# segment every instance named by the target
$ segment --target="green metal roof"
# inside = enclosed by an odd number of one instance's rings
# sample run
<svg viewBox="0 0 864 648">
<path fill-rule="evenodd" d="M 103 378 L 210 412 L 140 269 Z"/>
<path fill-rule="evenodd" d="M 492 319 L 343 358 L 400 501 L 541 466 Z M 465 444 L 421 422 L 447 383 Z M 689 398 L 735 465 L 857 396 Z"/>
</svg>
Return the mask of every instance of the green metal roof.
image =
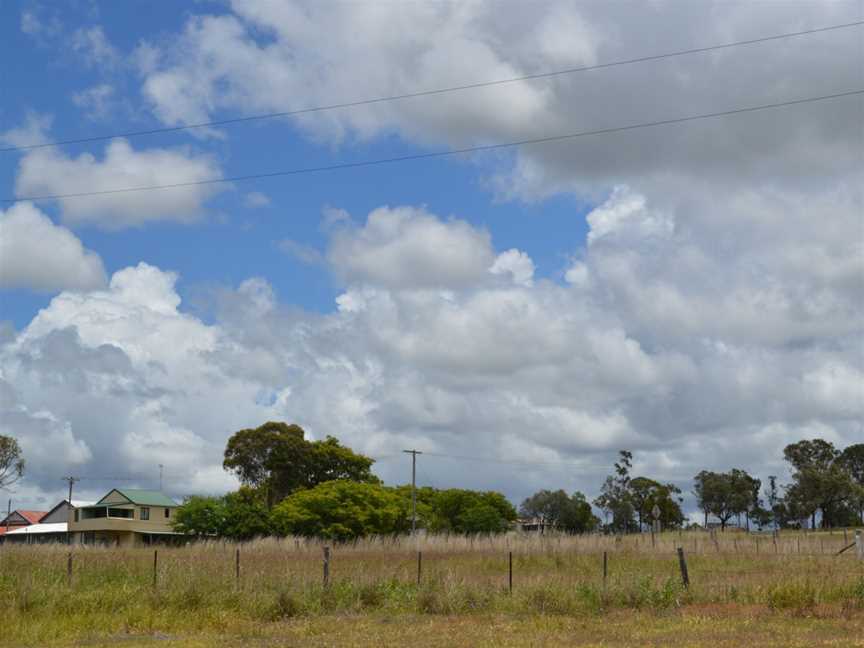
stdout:
<svg viewBox="0 0 864 648">
<path fill-rule="evenodd" d="M 115 488 L 99 501 L 100 504 L 114 491 L 118 492 L 132 503 L 137 505 L 150 506 L 177 507 L 177 503 L 162 493 L 157 491 L 137 489 Z"/>
</svg>

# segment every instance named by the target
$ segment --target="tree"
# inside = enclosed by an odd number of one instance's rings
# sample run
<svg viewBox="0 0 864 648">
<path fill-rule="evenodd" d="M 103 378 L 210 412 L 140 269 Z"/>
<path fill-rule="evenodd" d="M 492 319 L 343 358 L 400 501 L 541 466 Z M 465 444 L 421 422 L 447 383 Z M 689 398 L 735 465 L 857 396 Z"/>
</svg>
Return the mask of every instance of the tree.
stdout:
<svg viewBox="0 0 864 648">
<path fill-rule="evenodd" d="M 219 532 L 221 536 L 237 541 L 245 541 L 260 537 L 265 537 L 271 535 L 270 514 L 265 501 L 260 492 L 248 487 L 242 487 L 237 491 L 226 495 L 223 499 L 223 520 Z"/>
<path fill-rule="evenodd" d="M 192 496 L 185 499 L 182 505 L 178 507 L 174 513 L 170 523 L 175 532 L 199 537 L 216 536 L 221 534 L 225 519 L 225 507 L 223 498 L 196 496 Z"/>
<path fill-rule="evenodd" d="M 638 530 L 637 524 L 634 520 L 634 509 L 630 487 L 630 478 L 629 473 L 632 466 L 632 453 L 623 449 L 619 454 L 619 461 L 614 464 L 615 475 L 607 476 L 599 496 L 594 500 L 594 504 L 604 512 L 607 520 L 606 528 L 611 531 L 618 532 L 628 532 Z M 608 521 L 611 515 L 612 521 Z"/>
<path fill-rule="evenodd" d="M 599 520 L 594 516 L 590 505 L 581 492 L 574 493 L 572 497 L 567 495 L 563 490 L 553 491 L 541 490 L 523 501 L 520 510 L 521 516 L 540 519 L 541 525 L 541 532 L 546 525 L 563 530 L 569 533 L 580 533 L 592 530 L 599 524 Z"/>
<path fill-rule="evenodd" d="M 629 483 L 630 498 L 638 519 L 638 524 L 640 529 L 646 524 L 650 526 L 653 517 L 652 512 L 656 505 L 660 511 L 659 520 L 664 528 L 677 528 L 683 523 L 684 517 L 680 507 L 680 497 L 678 502 L 675 497 L 681 493 L 680 489 L 673 484 L 664 484 L 645 477 L 635 477 Z"/>
<path fill-rule="evenodd" d="M 564 513 L 569 498 L 563 490 L 553 491 L 544 489 L 539 491 L 523 501 L 520 507 L 520 515 L 526 518 L 539 519 L 541 534 L 546 526 L 555 527 L 559 525 Z"/>
<path fill-rule="evenodd" d="M 499 533 L 505 531 L 517 516 L 515 508 L 502 494 L 494 491 L 475 491 L 463 489 L 449 489 L 436 491 L 431 501 L 431 509 L 428 529 L 432 531 L 447 531 L 457 533 Z"/>
<path fill-rule="evenodd" d="M 695 486 L 694 490 L 699 508 L 704 512 L 706 528 L 709 513 L 717 517 L 721 525 L 721 530 L 725 530 L 726 524 L 736 512 L 736 496 L 731 475 L 727 473 L 719 473 L 703 470 L 694 477 Z"/>
<path fill-rule="evenodd" d="M 781 498 L 778 491 L 777 484 L 777 478 L 773 475 L 769 477 L 769 485 L 767 493 L 768 505 L 768 510 L 771 516 L 771 522 L 775 528 L 779 528 L 784 522 L 783 508 Z"/>
<path fill-rule="evenodd" d="M 0 435 L 0 488 L 5 489 L 17 482 L 24 475 L 25 462 L 21 455 L 22 455 L 20 446 L 15 438 L 8 436 Z"/>
<path fill-rule="evenodd" d="M 198 537 L 219 537 L 239 541 L 244 541 L 271 535 L 271 529 L 269 513 L 260 491 L 247 487 L 241 487 L 237 492 L 229 493 L 222 497 L 211 497 L 193 496 L 186 499 L 176 511 L 171 522 L 172 528 L 177 532 Z"/>
<path fill-rule="evenodd" d="M 273 530 L 279 535 L 296 535 L 325 538 L 340 541 L 346 541 L 369 535 L 388 535 L 406 532 L 410 527 L 409 504 L 396 490 L 376 484 L 337 480 L 325 482 L 309 489 L 297 491 L 288 496 L 273 508 L 271 518 Z"/>
<path fill-rule="evenodd" d="M 344 479 L 372 483 L 380 481 L 370 472 L 374 459 L 356 453 L 341 444 L 334 437 L 328 436 L 322 441 L 310 442 L 305 439 L 305 433 L 301 427 L 280 422 L 268 422 L 257 428 L 240 430 L 230 437 L 225 450 L 223 467 L 236 475 L 244 485 L 265 491 L 268 508 L 292 492 L 305 488 L 310 488 L 327 481 Z"/>
<path fill-rule="evenodd" d="M 840 452 L 829 442 L 819 439 L 799 441 L 784 448 L 784 457 L 793 467 L 793 482 L 787 489 L 787 500 L 797 512 L 810 518 L 811 528 L 816 528 L 816 513 L 821 511 L 821 523 L 824 528 L 834 526 L 845 517 L 844 510 L 856 497 L 857 489 L 852 475 L 848 470 Z"/>
<path fill-rule="evenodd" d="M 288 492 L 303 484 L 309 469 L 308 444 L 304 438 L 305 433 L 299 426 L 278 422 L 267 422 L 257 428 L 240 430 L 231 436 L 227 443 L 224 455 L 223 467 L 236 475 L 242 484 L 255 488 L 263 488 L 268 490 L 272 502 L 272 490 L 278 486 Z"/>
<path fill-rule="evenodd" d="M 732 469 L 729 474 L 729 478 L 731 482 L 733 501 L 733 511 L 738 517 L 738 523 L 740 527 L 740 516 L 744 513 L 746 520 L 746 527 L 749 531 L 749 525 L 751 513 L 761 508 L 761 501 L 759 496 L 759 492 L 761 488 L 761 480 L 750 476 L 746 471 L 738 469 Z"/>
<path fill-rule="evenodd" d="M 563 511 L 559 520 L 559 524 L 561 529 L 569 533 L 586 533 L 594 530 L 600 525 L 600 520 L 594 515 L 590 504 L 583 493 L 576 491 L 569 499 Z"/>
<path fill-rule="evenodd" d="M 857 511 L 859 524 L 864 524 L 864 443 L 860 443 L 849 446 L 843 450 L 838 460 L 842 467 L 847 471 L 855 485 L 855 492 L 851 502 Z"/>
</svg>

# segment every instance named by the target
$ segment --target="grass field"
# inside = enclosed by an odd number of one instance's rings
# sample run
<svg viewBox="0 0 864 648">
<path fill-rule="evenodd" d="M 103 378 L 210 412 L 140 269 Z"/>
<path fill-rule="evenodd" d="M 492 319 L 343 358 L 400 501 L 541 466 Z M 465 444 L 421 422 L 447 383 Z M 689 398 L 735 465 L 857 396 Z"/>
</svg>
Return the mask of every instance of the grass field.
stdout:
<svg viewBox="0 0 864 648">
<path fill-rule="evenodd" d="M 864 645 L 864 564 L 852 551 L 835 555 L 844 544 L 843 532 L 783 535 L 775 545 L 771 537 L 731 532 L 717 535 L 716 543 L 705 533 L 665 534 L 652 545 L 650 536 L 606 537 L 510 536 L 473 540 L 461 537 L 379 539 L 332 547 L 329 587 L 323 584 L 322 543 L 291 539 L 259 541 L 242 545 L 214 543 L 158 550 L 154 577 L 154 549 L 73 548 L 71 582 L 68 575 L 69 553 L 67 546 L 0 546 L 0 602 L 3 618 L 3 645 L 162 646 L 336 646 L 347 645 L 478 646 L 569 645 L 616 646 Z M 676 549 L 684 547 L 690 579 L 690 588 L 683 588 Z M 509 557 L 513 553 L 513 590 L 509 586 Z M 607 578 L 603 579 L 603 552 L 608 558 Z M 422 553 L 418 585 L 418 551 Z"/>
</svg>

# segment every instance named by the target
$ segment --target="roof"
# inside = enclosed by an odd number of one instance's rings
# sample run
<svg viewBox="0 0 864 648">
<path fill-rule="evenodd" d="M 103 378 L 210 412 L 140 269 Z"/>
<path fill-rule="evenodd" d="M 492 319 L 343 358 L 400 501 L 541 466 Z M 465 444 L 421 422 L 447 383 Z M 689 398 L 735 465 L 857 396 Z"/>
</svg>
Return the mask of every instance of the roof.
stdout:
<svg viewBox="0 0 864 648">
<path fill-rule="evenodd" d="M 7 535 L 24 535 L 46 533 L 67 533 L 67 523 L 49 523 L 47 524 L 35 524 L 9 531 Z"/>
<path fill-rule="evenodd" d="M 47 511 L 21 510 L 17 509 L 12 511 L 8 517 L 11 526 L 15 526 L 17 524 L 12 519 L 17 516 L 24 520 L 24 524 L 37 524 L 47 513 Z M 3 518 L 2 524 L 5 526 L 7 518 Z M 21 525 L 20 521 L 17 525 Z"/>
<path fill-rule="evenodd" d="M 122 488 L 124 489 L 113 489 L 102 498 L 95 504 L 101 504 L 111 493 L 116 492 L 123 496 L 133 504 L 147 506 L 153 506 L 176 507 L 177 503 L 161 492 L 149 490 Z"/>
</svg>

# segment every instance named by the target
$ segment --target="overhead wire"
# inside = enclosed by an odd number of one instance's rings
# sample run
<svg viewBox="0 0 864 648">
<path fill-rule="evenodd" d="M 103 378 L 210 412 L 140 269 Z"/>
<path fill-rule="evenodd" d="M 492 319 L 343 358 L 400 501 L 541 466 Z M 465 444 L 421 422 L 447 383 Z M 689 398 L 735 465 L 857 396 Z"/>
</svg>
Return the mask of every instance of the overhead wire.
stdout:
<svg viewBox="0 0 864 648">
<path fill-rule="evenodd" d="M 427 457 L 443 458 L 484 463 L 493 463 L 511 465 L 540 466 L 555 467 L 575 467 L 585 469 L 604 469 L 608 466 L 601 466 L 594 464 L 587 464 L 583 462 L 547 461 L 538 461 L 515 459 L 514 460 L 475 456 L 457 455 L 442 453 L 428 452 L 424 451 L 422 456 Z"/>
<path fill-rule="evenodd" d="M 105 134 L 0 148 L 1 153 L 97 142 L 119 137 L 130 138 L 259 121 L 395 101 L 419 97 L 436 95 L 567 75 L 713 51 L 851 28 L 864 25 L 864 19 L 840 24 L 700 47 L 582 66 L 499 79 L 393 95 L 349 101 L 290 110 L 188 124 Z"/>
<path fill-rule="evenodd" d="M 608 134 L 747 113 L 849 97 L 864 94 L 864 88 L 849 91 L 701 114 L 607 128 L 499 143 L 473 146 L 399 156 L 292 169 L 176 183 L 58 194 L 27 196 L 0 199 L 0 203 L 9 204 L 27 201 L 44 201 L 169 189 L 230 183 L 324 172 L 446 157 L 526 146 L 547 144 L 582 137 Z"/>
</svg>

